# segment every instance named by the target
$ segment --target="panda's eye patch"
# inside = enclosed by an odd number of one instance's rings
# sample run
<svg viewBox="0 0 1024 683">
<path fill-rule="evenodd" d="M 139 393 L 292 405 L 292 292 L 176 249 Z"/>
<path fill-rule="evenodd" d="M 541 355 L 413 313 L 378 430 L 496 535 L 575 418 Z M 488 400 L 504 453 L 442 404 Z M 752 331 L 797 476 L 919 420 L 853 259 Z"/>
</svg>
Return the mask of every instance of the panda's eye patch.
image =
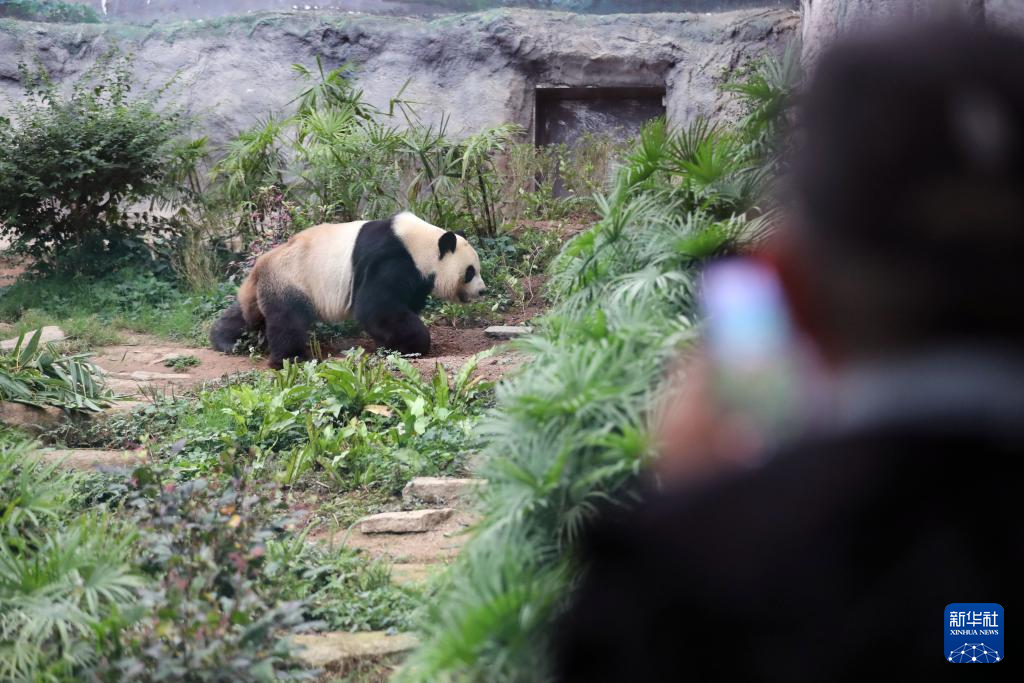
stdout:
<svg viewBox="0 0 1024 683">
<path fill-rule="evenodd" d="M 476 274 L 475 266 L 471 265 L 467 267 L 465 274 L 464 280 L 465 284 L 471 282 L 474 278 Z"/>
</svg>

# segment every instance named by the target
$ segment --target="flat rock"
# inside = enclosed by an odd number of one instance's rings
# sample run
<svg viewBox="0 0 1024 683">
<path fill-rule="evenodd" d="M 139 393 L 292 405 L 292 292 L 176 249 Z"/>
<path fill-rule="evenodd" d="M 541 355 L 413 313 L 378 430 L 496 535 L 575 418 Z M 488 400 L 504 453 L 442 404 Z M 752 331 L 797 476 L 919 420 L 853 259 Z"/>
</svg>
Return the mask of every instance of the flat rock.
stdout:
<svg viewBox="0 0 1024 683">
<path fill-rule="evenodd" d="M 291 642 L 299 648 L 295 656 L 309 668 L 322 669 L 332 672 L 343 673 L 357 665 L 363 660 L 370 660 L 405 653 L 417 647 L 419 643 L 417 638 L 408 634 L 389 635 L 383 631 L 358 633 L 332 632 L 313 634 L 303 634 L 292 636 Z"/>
<path fill-rule="evenodd" d="M 56 326 L 44 326 L 40 338 L 40 344 L 60 341 L 66 338 L 65 332 Z M 12 350 L 16 345 L 18 341 L 17 337 L 0 341 L 0 350 L 7 351 Z M 25 343 L 29 341 L 35 331 L 26 332 L 24 337 Z"/>
<path fill-rule="evenodd" d="M 443 504 L 470 495 L 486 484 L 486 480 L 478 479 L 438 477 L 418 477 L 410 481 L 403 490 L 402 495 L 404 501 L 408 503 L 421 502 L 432 504 Z"/>
<path fill-rule="evenodd" d="M 532 328 L 528 326 L 492 326 L 485 329 L 485 334 L 489 337 L 506 340 L 516 338 L 528 334 L 532 332 Z"/>
<path fill-rule="evenodd" d="M 111 372 L 110 375 L 116 378 L 124 379 L 128 379 L 141 382 L 145 382 L 157 380 L 189 380 L 193 379 L 192 375 L 180 373 L 165 373 L 145 371 L 134 371 L 132 372 Z"/>
<path fill-rule="evenodd" d="M 103 411 L 105 415 L 110 415 L 127 414 L 133 412 L 138 409 L 152 404 L 148 401 L 140 400 L 121 400 L 113 403 Z"/>
<path fill-rule="evenodd" d="M 357 530 L 365 534 L 396 534 L 419 533 L 430 531 L 452 516 L 455 510 L 448 508 L 442 509 L 432 509 L 381 513 L 366 517 L 358 521 L 355 526 Z"/>
<path fill-rule="evenodd" d="M 67 417 L 63 410 L 52 406 L 48 406 L 40 408 L 14 402 L 0 402 L 0 421 L 7 425 L 23 429 L 33 434 L 39 434 L 54 428 L 63 423 Z"/>
<path fill-rule="evenodd" d="M 42 452 L 41 457 L 48 462 L 59 462 L 64 468 L 84 471 L 131 468 L 146 461 L 145 451 L 110 450 L 92 449 L 63 449 Z"/>
</svg>

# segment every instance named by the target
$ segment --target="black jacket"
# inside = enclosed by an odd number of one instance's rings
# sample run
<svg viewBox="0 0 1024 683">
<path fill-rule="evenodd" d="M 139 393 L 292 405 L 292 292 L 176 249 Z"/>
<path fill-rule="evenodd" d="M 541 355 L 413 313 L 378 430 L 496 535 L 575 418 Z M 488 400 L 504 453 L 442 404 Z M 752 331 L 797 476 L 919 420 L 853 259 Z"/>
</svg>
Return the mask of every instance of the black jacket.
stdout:
<svg viewBox="0 0 1024 683">
<path fill-rule="evenodd" d="M 997 602 L 1014 615 L 1024 542 L 1016 497 L 1024 495 L 1017 470 L 1024 455 L 1024 414 L 1005 422 L 1019 429 L 996 429 L 980 420 L 907 422 L 824 438 L 808 439 L 777 454 L 765 468 L 697 489 L 658 494 L 632 513 L 604 516 L 585 541 L 583 560 L 589 569 L 555 635 L 560 682 L 599 683 L 605 681 L 863 681 L 901 671 L 927 677 L 964 675 L 944 660 L 944 607 L 953 602 Z"/>
</svg>

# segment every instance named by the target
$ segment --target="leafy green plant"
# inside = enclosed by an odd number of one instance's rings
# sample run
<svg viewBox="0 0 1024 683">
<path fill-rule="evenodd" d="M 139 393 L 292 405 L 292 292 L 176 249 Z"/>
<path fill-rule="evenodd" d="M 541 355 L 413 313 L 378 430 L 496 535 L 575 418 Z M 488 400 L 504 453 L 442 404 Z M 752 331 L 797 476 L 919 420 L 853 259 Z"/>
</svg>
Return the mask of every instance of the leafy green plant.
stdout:
<svg viewBox="0 0 1024 683">
<path fill-rule="evenodd" d="M 105 434 L 72 436 L 89 445 L 125 445 L 141 438 L 154 439 L 159 451 L 169 449 L 182 476 L 198 476 L 220 470 L 228 463 L 246 463 L 259 476 L 272 477 L 288 485 L 300 485 L 313 478 L 337 491 L 365 487 L 396 493 L 413 476 L 457 472 L 477 444 L 475 424 L 490 398 L 490 385 L 474 376 L 479 356 L 452 374 L 439 366 L 429 379 L 423 376 L 403 358 L 371 356 L 360 350 L 320 363 L 291 364 L 276 372 L 258 373 L 200 393 L 196 405 L 172 400 L 113 423 Z"/>
<path fill-rule="evenodd" d="M 115 680 L 127 676 L 146 681 L 265 681 L 307 678 L 291 658 L 285 634 L 297 630 L 304 623 L 300 603 L 282 601 L 262 584 L 267 544 L 282 532 L 275 519 L 285 517 L 286 501 L 268 486 L 255 487 L 246 475 L 226 481 L 199 479 L 181 484 L 167 483 L 168 471 L 144 466 L 133 473 L 138 486 L 125 502 L 140 530 L 138 566 L 150 581 L 139 589 L 139 610 L 130 628 L 115 628 L 103 635 L 117 644 L 115 651 L 92 669 L 101 680 Z"/>
<path fill-rule="evenodd" d="M 351 64 L 327 71 L 318 59 L 316 70 L 294 65 L 305 87 L 294 101 L 295 113 L 271 118 L 229 143 L 227 154 L 214 168 L 215 185 L 230 204 L 243 207 L 241 226 L 248 237 L 259 232 L 251 225 L 264 217 L 258 198 L 269 186 L 277 189 L 289 204 L 290 229 L 321 222 L 355 220 L 369 216 L 386 216 L 408 208 L 433 223 L 452 229 L 471 229 L 481 238 L 495 238 L 505 225 L 522 217 L 524 204 L 538 217 L 563 216 L 586 207 L 593 190 L 603 184 L 615 145 L 589 138 L 579 150 L 538 151 L 522 141 L 523 129 L 513 125 L 492 126 L 458 141 L 449 134 L 446 116 L 436 125 L 425 125 L 417 116 L 413 103 L 403 99 L 404 87 L 384 109 L 371 106 L 353 80 Z M 557 178 L 570 189 L 565 197 L 557 196 L 553 188 Z"/>
<path fill-rule="evenodd" d="M 179 371 L 198 366 L 201 364 L 201 360 L 197 357 L 193 355 L 179 355 L 168 358 L 163 362 L 165 366 Z"/>
<path fill-rule="evenodd" d="M 133 96 L 129 60 L 110 52 L 72 86 L 71 92 L 65 96 L 41 69 L 34 73 L 22 64 L 19 68 L 27 99 L 16 108 L 14 121 L 0 118 L 0 225 L 17 249 L 34 257 L 41 264 L 73 270 L 108 269 L 110 256 L 147 251 L 142 235 L 165 235 L 171 227 L 146 213 L 131 212 L 131 205 L 163 195 L 167 168 L 176 167 L 177 141 L 185 122 L 176 112 L 160 111 L 151 99 Z M 96 254 L 107 254 L 107 260 L 96 260 Z"/>
<path fill-rule="evenodd" d="M 109 403 L 110 393 L 106 390 L 101 376 L 97 370 L 87 359 L 87 355 L 60 356 L 50 345 L 40 346 L 42 329 L 38 329 L 28 339 L 22 334 L 10 352 L 0 352 L 0 399 L 36 406 L 57 406 L 68 410 L 99 411 Z"/>
<path fill-rule="evenodd" d="M 390 568 L 384 563 L 368 560 L 349 550 L 337 550 L 313 543 L 302 536 L 267 542 L 267 561 L 262 574 L 263 583 L 284 599 L 302 601 L 305 617 L 327 630 L 359 631 L 392 629 L 406 631 L 413 627 L 413 614 L 419 606 L 421 597 L 416 589 L 393 586 L 390 576 Z"/>
<path fill-rule="evenodd" d="M 0 444 L 0 616 L 0 678 L 7 680 L 74 680 L 82 670 L 98 662 L 104 650 L 99 633 L 121 621 L 123 614 L 129 612 L 144 581 L 129 563 L 135 535 L 124 525 L 97 511 L 79 515 L 76 487 L 79 476 L 62 471 L 56 465 L 43 463 L 26 443 L 16 445 Z"/>
<path fill-rule="evenodd" d="M 246 204 L 252 201 L 260 188 L 283 184 L 282 171 L 285 165 L 284 154 L 278 139 L 283 127 L 282 122 L 271 116 L 228 142 L 225 156 L 212 168 L 212 178 L 218 182 L 217 187 L 231 204 Z M 247 213 L 243 211 L 243 223 Z"/>
</svg>

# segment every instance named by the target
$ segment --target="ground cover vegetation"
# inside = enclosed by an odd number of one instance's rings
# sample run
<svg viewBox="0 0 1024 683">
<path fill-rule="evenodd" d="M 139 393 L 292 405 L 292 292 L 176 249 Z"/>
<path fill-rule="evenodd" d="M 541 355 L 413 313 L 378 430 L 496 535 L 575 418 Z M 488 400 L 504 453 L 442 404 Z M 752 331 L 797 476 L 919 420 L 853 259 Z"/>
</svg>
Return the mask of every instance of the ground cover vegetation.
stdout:
<svg viewBox="0 0 1024 683">
<path fill-rule="evenodd" d="M 767 63 L 735 88 L 748 103 L 748 115 L 735 127 L 700 121 L 678 131 L 653 121 L 627 152 L 610 140 L 594 138 L 580 149 L 533 149 L 508 125 L 453 141 L 442 126 L 423 124 L 400 92 L 386 110 L 372 108 L 352 82 L 350 69 L 296 68 L 302 86 L 293 108 L 240 135 L 215 162 L 204 142 L 182 138 L 187 122 L 152 98 L 133 94 L 124 60 L 111 54 L 67 96 L 49 87 L 42 75 L 28 83 L 33 102 L 0 128 L 0 170 L 24 179 L 31 192 L 0 193 L 0 224 L 30 272 L 0 293 L 0 316 L 18 332 L 56 321 L 77 336 L 77 349 L 42 347 L 33 333 L 0 357 L 0 395 L 4 400 L 92 411 L 110 397 L 97 370 L 77 351 L 114 340 L 120 329 L 137 329 L 198 343 L 256 257 L 306 225 L 412 209 L 433 222 L 472 233 L 496 298 L 466 311 L 436 305 L 426 313 L 433 322 L 465 326 L 505 311 L 527 310 L 544 276 L 555 307 L 518 346 L 530 361 L 514 381 L 495 387 L 475 377 L 476 362 L 423 374 L 405 358 L 354 351 L 324 361 L 238 375 L 100 422 L 68 424 L 44 437 L 64 445 L 144 449 L 148 460 L 130 473 L 72 474 L 38 457 L 37 447 L 11 428 L 0 432 L 0 678 L 16 680 L 265 681 L 307 677 L 290 653 L 287 635 L 307 629 L 421 629 L 426 642 L 402 674 L 409 680 L 537 680 L 548 669 L 542 635 L 572 579 L 571 546 L 598 501 L 625 488 L 651 454 L 647 412 L 657 394 L 661 363 L 693 334 L 695 270 L 704 260 L 754 241 L 770 221 L 758 199 L 773 169 L 775 130 L 794 62 Z M 312 506 L 342 530 L 364 511 L 388 506 L 412 476 L 467 474 L 470 454 L 485 452 L 484 521 L 461 561 L 440 585 L 412 588 L 392 584 L 387 566 L 309 539 L 301 529 Z M 585 220 L 594 212 L 598 223 L 563 246 L 557 231 L 529 230 L 529 221 Z M 100 214 L 83 208 L 94 176 L 106 173 L 125 190 L 108 194 Z M 70 177 L 51 167 L 65 145 L 88 152 L 68 160 Z M 153 124 L 138 144 L 114 148 L 146 121 Z M 125 153 L 157 156 L 156 166 L 119 157 Z M 177 371 L 194 365 L 187 355 L 166 361 Z M 570 191 L 556 197 L 555 177 Z"/>
</svg>

